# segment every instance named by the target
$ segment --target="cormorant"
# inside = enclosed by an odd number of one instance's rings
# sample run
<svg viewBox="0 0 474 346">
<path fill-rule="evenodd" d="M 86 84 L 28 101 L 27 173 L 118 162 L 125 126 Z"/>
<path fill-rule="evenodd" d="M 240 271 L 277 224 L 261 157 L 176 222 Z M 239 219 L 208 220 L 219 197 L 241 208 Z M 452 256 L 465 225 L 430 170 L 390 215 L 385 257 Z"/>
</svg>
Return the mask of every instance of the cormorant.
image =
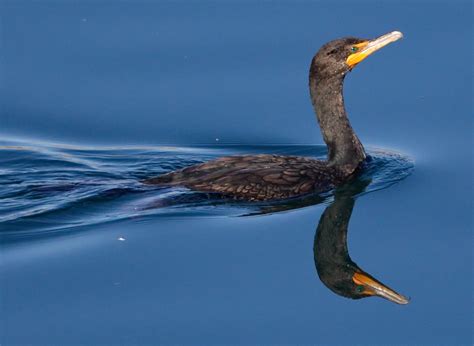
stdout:
<svg viewBox="0 0 474 346">
<path fill-rule="evenodd" d="M 370 181 L 361 181 L 357 180 L 336 189 L 333 203 L 322 213 L 316 232 L 313 250 L 315 263 L 318 275 L 322 282 L 331 290 L 337 294 L 348 298 L 357 299 L 374 296 L 378 296 L 399 304 L 409 304 L 409 299 L 389 288 L 361 269 L 349 256 L 347 245 L 347 238 L 348 226 L 355 201 L 355 196 L 363 191 Z"/>
<path fill-rule="evenodd" d="M 363 146 L 351 127 L 345 110 L 343 96 L 343 83 L 345 75 L 360 62 L 373 53 L 390 43 L 402 38 L 402 32 L 395 31 L 372 40 L 348 37 L 332 41 L 322 46 L 312 60 L 309 75 L 309 86 L 312 103 L 314 107 L 324 140 L 328 148 L 328 160 L 324 161 L 305 157 L 270 155 L 249 155 L 224 157 L 145 180 L 144 183 L 165 186 L 182 186 L 198 191 L 221 194 L 238 199 L 253 200 L 263 200 L 282 199 L 326 191 L 340 185 L 357 174 L 366 157 Z"/>
</svg>

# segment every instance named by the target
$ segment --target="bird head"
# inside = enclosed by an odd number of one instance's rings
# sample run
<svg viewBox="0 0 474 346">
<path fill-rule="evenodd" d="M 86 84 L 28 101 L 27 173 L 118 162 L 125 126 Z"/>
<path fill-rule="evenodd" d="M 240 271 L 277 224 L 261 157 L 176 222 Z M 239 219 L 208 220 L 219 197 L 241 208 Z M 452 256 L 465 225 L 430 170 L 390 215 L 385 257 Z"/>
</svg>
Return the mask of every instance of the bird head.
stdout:
<svg viewBox="0 0 474 346">
<path fill-rule="evenodd" d="M 403 34 L 398 31 L 394 31 L 372 40 L 351 37 L 347 37 L 331 41 L 322 46 L 313 59 L 311 66 L 311 70 L 320 78 L 329 77 L 339 75 L 344 75 L 351 70 L 359 63 L 373 53 L 389 44 L 402 38 Z"/>
</svg>

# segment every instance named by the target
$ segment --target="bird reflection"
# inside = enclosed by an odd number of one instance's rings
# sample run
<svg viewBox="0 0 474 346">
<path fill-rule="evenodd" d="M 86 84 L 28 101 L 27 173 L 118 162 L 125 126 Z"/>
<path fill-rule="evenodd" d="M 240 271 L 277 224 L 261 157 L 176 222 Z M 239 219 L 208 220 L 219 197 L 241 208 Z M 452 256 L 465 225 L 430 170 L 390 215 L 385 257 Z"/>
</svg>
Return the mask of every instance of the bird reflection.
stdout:
<svg viewBox="0 0 474 346">
<path fill-rule="evenodd" d="M 327 207 L 320 219 L 316 232 L 314 244 L 314 258 L 318 276 L 325 285 L 336 294 L 349 298 L 357 299 L 374 296 L 379 296 L 399 304 L 407 304 L 409 300 L 385 285 L 361 269 L 349 256 L 347 245 L 347 238 L 348 226 L 357 195 L 363 192 L 370 182 L 358 180 L 338 188 L 335 192 L 333 203 Z"/>
</svg>

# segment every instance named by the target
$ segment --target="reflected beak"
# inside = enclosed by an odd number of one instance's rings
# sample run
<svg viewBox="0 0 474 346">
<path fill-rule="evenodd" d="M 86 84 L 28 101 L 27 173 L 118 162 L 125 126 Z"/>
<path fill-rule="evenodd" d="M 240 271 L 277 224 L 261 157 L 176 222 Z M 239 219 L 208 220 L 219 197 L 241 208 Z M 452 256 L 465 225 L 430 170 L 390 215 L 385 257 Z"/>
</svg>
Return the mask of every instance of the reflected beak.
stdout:
<svg viewBox="0 0 474 346">
<path fill-rule="evenodd" d="M 358 50 L 349 56 L 346 60 L 347 65 L 352 68 L 373 53 L 387 45 L 400 39 L 404 36 L 400 31 L 393 31 L 378 38 L 370 41 L 366 41 L 353 46 Z"/>
<path fill-rule="evenodd" d="M 371 277 L 367 274 L 360 272 L 356 272 L 352 278 L 354 282 L 358 285 L 364 286 L 364 293 L 371 295 L 375 295 L 389 300 L 395 303 L 404 305 L 409 303 L 409 299 L 400 294 L 388 287 L 379 282 L 375 279 Z"/>
</svg>

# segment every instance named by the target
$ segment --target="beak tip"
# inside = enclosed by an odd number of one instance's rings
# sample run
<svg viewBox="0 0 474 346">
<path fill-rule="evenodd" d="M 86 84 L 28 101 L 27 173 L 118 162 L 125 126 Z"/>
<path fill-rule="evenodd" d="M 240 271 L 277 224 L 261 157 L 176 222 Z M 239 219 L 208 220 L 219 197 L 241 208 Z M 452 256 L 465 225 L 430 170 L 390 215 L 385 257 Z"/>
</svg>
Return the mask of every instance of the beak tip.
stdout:
<svg viewBox="0 0 474 346">
<path fill-rule="evenodd" d="M 404 38 L 404 36 L 402 32 L 398 31 L 394 31 L 390 34 L 393 35 L 397 40 L 400 39 Z"/>
<path fill-rule="evenodd" d="M 394 33 L 400 35 L 402 37 L 403 37 L 403 33 L 400 31 L 396 30 L 395 32 L 394 30 Z"/>
<path fill-rule="evenodd" d="M 396 303 L 400 305 L 406 305 L 410 303 L 411 299 L 411 297 L 406 297 L 402 295 L 400 295 L 396 298 L 398 299 L 389 299 Z"/>
<path fill-rule="evenodd" d="M 402 305 L 406 305 L 410 303 L 410 299 L 406 299 L 406 300 L 400 302 L 399 304 Z"/>
</svg>

